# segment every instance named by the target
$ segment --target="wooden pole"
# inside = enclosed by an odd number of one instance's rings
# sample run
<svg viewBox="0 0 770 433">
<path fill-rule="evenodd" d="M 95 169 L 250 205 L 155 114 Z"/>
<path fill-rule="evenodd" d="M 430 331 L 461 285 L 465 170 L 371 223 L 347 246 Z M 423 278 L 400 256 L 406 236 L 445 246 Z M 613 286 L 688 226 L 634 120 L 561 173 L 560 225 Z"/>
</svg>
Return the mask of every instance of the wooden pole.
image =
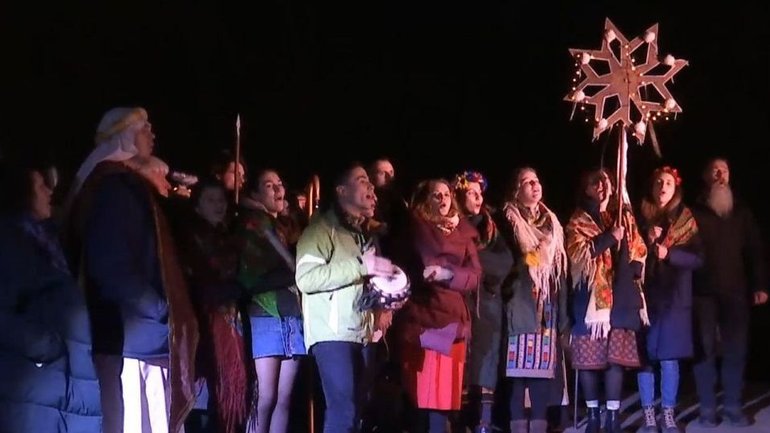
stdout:
<svg viewBox="0 0 770 433">
<path fill-rule="evenodd" d="M 623 192 L 625 188 L 625 175 L 624 171 L 625 159 L 624 143 L 626 135 L 626 131 L 624 126 L 619 127 L 618 153 L 616 162 L 617 204 L 617 218 L 616 222 L 618 226 L 622 226 L 623 202 Z"/>
<path fill-rule="evenodd" d="M 240 133 L 241 125 L 240 116 L 238 113 L 236 121 L 236 137 L 235 146 L 234 177 L 234 201 L 236 208 L 236 213 L 239 202 L 239 194 L 241 177 L 240 172 L 240 152 L 241 148 L 240 143 Z"/>
</svg>

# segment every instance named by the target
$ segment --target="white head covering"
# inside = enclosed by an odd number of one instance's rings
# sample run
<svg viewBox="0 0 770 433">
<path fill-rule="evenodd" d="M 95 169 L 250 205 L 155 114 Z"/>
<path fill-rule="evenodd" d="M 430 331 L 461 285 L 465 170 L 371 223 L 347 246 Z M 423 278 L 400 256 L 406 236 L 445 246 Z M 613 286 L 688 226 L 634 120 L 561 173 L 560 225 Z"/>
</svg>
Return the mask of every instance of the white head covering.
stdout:
<svg viewBox="0 0 770 433">
<path fill-rule="evenodd" d="M 119 107 L 111 109 L 104 114 L 97 128 L 95 138 L 96 146 L 82 164 L 76 174 L 69 197 L 74 197 L 79 191 L 85 181 L 96 166 L 103 161 L 126 161 L 139 154 L 135 144 L 136 133 L 148 123 L 148 116 L 146 111 L 139 107 L 133 108 Z"/>
<path fill-rule="evenodd" d="M 98 164 L 104 161 L 125 161 L 137 155 L 138 151 L 135 145 L 136 133 L 147 124 L 148 118 L 146 111 L 141 108 L 128 108 L 120 107 L 111 109 L 104 114 L 98 126 L 95 138 L 96 146 L 80 167 L 76 175 L 75 183 L 79 188 Z"/>
</svg>

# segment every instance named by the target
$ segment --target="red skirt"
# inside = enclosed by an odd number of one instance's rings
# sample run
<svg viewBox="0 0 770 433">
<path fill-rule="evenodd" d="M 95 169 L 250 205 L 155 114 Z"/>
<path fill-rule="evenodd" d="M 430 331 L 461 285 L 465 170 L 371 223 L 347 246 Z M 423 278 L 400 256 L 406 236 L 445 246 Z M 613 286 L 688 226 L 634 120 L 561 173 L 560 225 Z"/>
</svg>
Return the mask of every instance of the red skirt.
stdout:
<svg viewBox="0 0 770 433">
<path fill-rule="evenodd" d="M 418 408 L 423 409 L 448 410 L 459 410 L 461 407 L 464 371 L 466 356 L 466 345 L 465 341 L 453 343 L 449 357 L 439 352 L 410 345 L 404 348 L 402 356 L 402 367 L 404 386 L 406 391 Z"/>
</svg>

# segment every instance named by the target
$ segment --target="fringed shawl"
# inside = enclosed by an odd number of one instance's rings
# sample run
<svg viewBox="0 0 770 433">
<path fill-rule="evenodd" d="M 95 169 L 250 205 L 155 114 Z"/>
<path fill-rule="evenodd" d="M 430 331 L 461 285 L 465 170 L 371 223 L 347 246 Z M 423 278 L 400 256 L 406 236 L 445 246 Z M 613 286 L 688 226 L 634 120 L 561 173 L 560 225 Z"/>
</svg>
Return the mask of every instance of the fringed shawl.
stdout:
<svg viewBox="0 0 770 433">
<path fill-rule="evenodd" d="M 504 210 L 507 220 L 511 223 L 516 241 L 524 257 L 529 275 L 534 283 L 534 289 L 538 291 L 538 299 L 547 299 L 550 295 L 552 282 L 557 290 L 560 281 L 567 269 L 567 256 L 564 246 L 564 234 L 562 226 L 553 212 L 542 202 L 537 205 L 541 216 L 536 221 L 532 222 L 522 215 L 519 207 L 511 202 L 504 205 Z"/>
<path fill-rule="evenodd" d="M 576 287 L 585 282 L 590 293 L 590 298 L 585 320 L 585 324 L 591 332 L 592 338 L 602 338 L 608 336 L 610 329 L 610 314 L 613 303 L 612 281 L 614 276 L 613 253 L 614 247 L 608 248 L 594 258 L 594 239 L 614 224 L 611 213 L 602 213 L 598 223 L 585 209 L 578 209 L 571 217 L 566 230 L 566 250 L 570 261 L 573 286 Z M 637 261 L 644 264 L 646 260 L 647 248 L 637 228 L 635 220 L 631 212 L 626 208 L 622 215 L 622 223 L 628 243 L 630 261 Z M 643 308 L 639 313 L 645 325 L 649 323 L 644 305 L 644 298 L 642 293 Z M 641 280 L 637 284 L 641 294 Z"/>
</svg>

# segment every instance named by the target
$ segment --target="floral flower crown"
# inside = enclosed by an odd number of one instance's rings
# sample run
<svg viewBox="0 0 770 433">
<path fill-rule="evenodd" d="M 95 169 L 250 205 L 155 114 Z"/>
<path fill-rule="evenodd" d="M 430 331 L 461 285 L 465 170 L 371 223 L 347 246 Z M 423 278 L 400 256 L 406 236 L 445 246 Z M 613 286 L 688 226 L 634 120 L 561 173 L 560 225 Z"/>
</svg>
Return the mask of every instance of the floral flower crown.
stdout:
<svg viewBox="0 0 770 433">
<path fill-rule="evenodd" d="M 675 184 L 678 188 L 682 182 L 682 178 L 681 178 L 677 169 L 670 166 L 665 166 L 657 169 L 654 173 L 654 177 L 657 177 L 664 173 L 671 175 L 675 179 Z"/>
<path fill-rule="evenodd" d="M 469 183 L 479 183 L 482 192 L 486 191 L 488 184 L 486 179 L 480 172 L 474 171 L 464 171 L 463 173 L 456 175 L 452 183 L 452 188 L 455 190 L 465 190 L 469 189 Z"/>
</svg>

